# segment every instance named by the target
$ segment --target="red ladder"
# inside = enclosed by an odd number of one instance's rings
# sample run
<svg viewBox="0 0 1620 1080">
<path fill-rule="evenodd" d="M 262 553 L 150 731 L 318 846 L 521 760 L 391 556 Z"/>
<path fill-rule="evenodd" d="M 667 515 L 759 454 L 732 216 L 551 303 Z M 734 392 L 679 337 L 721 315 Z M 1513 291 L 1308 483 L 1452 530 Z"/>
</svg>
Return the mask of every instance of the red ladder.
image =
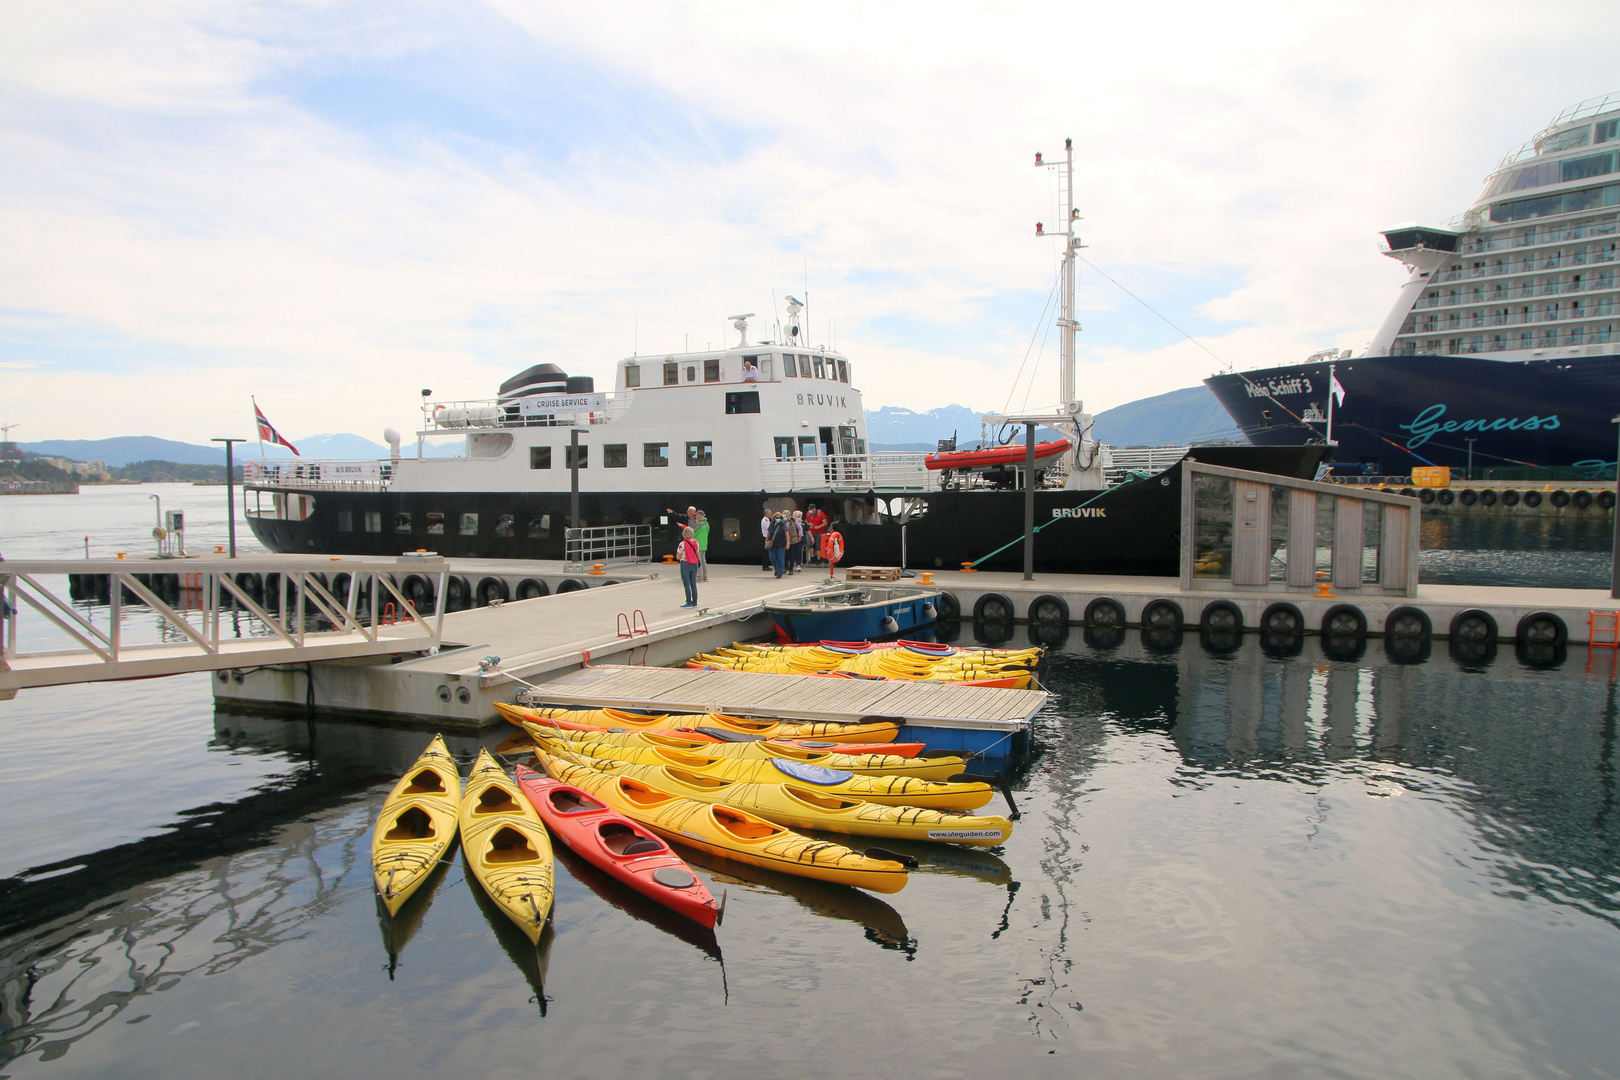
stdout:
<svg viewBox="0 0 1620 1080">
<path fill-rule="evenodd" d="M 1589 646 L 1594 647 L 1602 647 L 1620 650 L 1620 611 L 1601 611 L 1591 610 L 1589 614 Z M 1599 635 L 1607 635 L 1606 639 L 1601 639 Z"/>
</svg>

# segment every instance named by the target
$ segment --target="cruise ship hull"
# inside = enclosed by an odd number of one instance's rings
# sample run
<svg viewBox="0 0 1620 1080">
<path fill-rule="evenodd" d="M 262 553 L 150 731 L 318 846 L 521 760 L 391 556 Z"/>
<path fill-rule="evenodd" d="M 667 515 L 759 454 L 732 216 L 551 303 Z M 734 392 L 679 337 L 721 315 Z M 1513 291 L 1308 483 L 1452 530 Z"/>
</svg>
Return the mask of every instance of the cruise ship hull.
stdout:
<svg viewBox="0 0 1620 1080">
<path fill-rule="evenodd" d="M 710 562 L 757 563 L 761 560 L 760 516 L 766 502 L 779 509 L 787 499 L 800 510 L 814 502 L 836 517 L 847 547 L 842 565 L 901 565 L 903 542 L 906 566 L 916 569 L 953 569 L 988 556 L 979 569 L 1020 571 L 1026 495 L 1016 490 L 945 490 L 918 493 L 676 492 L 580 493 L 581 516 L 586 527 L 651 523 L 654 559 L 676 549 L 676 528 L 660 522 L 666 508 L 697 504 L 711 520 Z M 423 548 L 449 557 L 559 560 L 564 557 L 563 526 L 568 516 L 569 494 L 551 492 L 371 492 L 315 490 L 312 513 L 304 520 L 248 515 L 254 535 L 271 551 L 341 555 L 394 555 Z M 1036 497 L 1036 565 L 1043 572 L 1173 575 L 1179 572 L 1182 470 L 1176 469 L 1099 493 L 1038 489 Z M 1198 447 L 1191 455 L 1207 463 L 1303 478 L 1313 477 L 1324 452 L 1321 446 L 1282 447 Z M 897 497 L 923 500 L 927 511 L 903 527 L 874 509 L 878 500 Z M 463 514 L 478 514 L 479 534 L 464 537 L 455 528 Z M 368 512 L 380 514 L 386 532 L 363 531 Z M 408 515 L 414 530 L 400 533 L 389 528 L 398 515 Z M 431 534 L 422 527 L 431 513 L 445 531 Z M 510 517 L 510 536 L 496 535 L 492 525 Z M 340 519 L 357 527 L 341 532 Z"/>
<path fill-rule="evenodd" d="M 1609 355 L 1506 361 L 1470 356 L 1377 356 L 1337 360 L 1332 367 L 1344 396 L 1333 408 L 1333 462 L 1362 464 L 1370 474 L 1407 475 L 1414 466 L 1443 465 L 1461 469 L 1468 464 L 1471 439 L 1475 471 L 1502 466 L 1598 467 L 1616 461 L 1617 429 L 1612 420 L 1620 408 L 1620 355 Z M 1329 363 L 1321 362 L 1215 376 L 1204 381 L 1254 445 L 1285 446 L 1325 442 L 1330 384 Z"/>
</svg>

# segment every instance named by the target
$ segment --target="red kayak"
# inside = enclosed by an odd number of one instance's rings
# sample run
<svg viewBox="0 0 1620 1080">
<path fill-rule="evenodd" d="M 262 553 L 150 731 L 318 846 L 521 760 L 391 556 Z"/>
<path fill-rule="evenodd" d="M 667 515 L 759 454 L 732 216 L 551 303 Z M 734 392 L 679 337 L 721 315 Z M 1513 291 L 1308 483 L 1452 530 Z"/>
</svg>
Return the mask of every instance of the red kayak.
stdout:
<svg viewBox="0 0 1620 1080">
<path fill-rule="evenodd" d="M 953 451 L 930 454 L 925 457 L 925 466 L 929 470 L 994 468 L 1011 465 L 1015 466 L 1027 462 L 1027 448 L 1022 445 L 1008 445 L 975 450 Z M 1065 439 L 1035 444 L 1035 459 L 1037 463 L 1062 454 L 1071 447 Z"/>
<path fill-rule="evenodd" d="M 578 855 L 631 888 L 711 929 L 719 922 L 723 908 L 681 858 L 649 830 L 614 811 L 579 788 L 555 780 L 521 765 L 515 768 L 516 781 L 552 833 Z"/>
</svg>

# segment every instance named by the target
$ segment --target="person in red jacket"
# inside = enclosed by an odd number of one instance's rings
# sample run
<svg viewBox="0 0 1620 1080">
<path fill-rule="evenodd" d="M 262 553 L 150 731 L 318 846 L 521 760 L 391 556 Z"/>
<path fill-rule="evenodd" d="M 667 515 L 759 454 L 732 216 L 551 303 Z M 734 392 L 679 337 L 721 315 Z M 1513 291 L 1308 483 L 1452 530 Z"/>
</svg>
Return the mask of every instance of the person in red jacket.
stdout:
<svg viewBox="0 0 1620 1080">
<path fill-rule="evenodd" d="M 805 513 L 804 519 L 809 531 L 809 541 L 808 549 L 811 559 L 820 560 L 821 538 L 828 528 L 828 519 L 826 513 L 812 502 Z"/>
</svg>

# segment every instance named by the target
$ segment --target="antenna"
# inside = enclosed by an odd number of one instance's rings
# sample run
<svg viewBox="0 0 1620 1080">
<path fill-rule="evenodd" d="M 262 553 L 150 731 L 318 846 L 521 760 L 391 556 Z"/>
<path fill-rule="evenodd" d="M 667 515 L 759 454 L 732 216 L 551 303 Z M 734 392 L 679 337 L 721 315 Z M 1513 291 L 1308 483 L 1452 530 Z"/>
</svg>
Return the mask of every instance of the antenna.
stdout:
<svg viewBox="0 0 1620 1080">
<path fill-rule="evenodd" d="M 1035 155 L 1035 167 L 1056 169 L 1065 212 L 1063 233 L 1048 233 L 1039 221 L 1036 226 L 1037 237 L 1061 235 L 1066 239 L 1061 269 L 1060 314 L 1057 323 L 1060 330 L 1059 412 L 1076 413 L 1081 409 L 1075 401 L 1075 333 L 1080 328 L 1074 317 L 1075 289 L 1075 265 L 1078 251 L 1083 247 L 1076 233 L 1076 227 L 1081 215 L 1074 204 L 1072 139 L 1065 138 L 1065 159 L 1058 162 L 1046 162 L 1040 152 Z"/>
<path fill-rule="evenodd" d="M 748 346 L 747 338 L 748 320 L 756 316 L 753 313 L 730 316 L 733 328 L 739 332 L 739 348 Z"/>
</svg>

